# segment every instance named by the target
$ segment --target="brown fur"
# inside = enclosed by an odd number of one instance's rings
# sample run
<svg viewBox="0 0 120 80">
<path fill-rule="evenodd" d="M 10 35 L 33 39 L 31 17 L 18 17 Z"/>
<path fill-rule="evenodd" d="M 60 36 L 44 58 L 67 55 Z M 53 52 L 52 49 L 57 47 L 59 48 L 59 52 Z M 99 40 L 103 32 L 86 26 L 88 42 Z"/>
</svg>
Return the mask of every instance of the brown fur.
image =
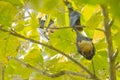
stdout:
<svg viewBox="0 0 120 80">
<path fill-rule="evenodd" d="M 88 54 L 93 48 L 93 46 L 91 42 L 89 41 L 82 41 L 80 42 L 79 40 L 78 45 L 79 47 L 82 51 L 84 53 L 87 55 L 87 54 L 90 55 Z"/>
</svg>

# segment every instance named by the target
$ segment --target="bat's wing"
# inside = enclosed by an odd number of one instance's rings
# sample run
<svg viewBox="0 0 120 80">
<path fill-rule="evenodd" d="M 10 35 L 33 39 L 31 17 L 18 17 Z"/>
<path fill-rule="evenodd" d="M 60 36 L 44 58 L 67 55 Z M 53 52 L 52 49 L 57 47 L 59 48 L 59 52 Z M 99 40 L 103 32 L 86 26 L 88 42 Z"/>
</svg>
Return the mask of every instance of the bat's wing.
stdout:
<svg viewBox="0 0 120 80">
<path fill-rule="evenodd" d="M 70 16 L 70 26 L 72 27 L 76 25 L 77 20 L 79 20 L 78 24 L 80 24 L 80 13 L 76 11 L 72 11 L 69 16 Z"/>
</svg>

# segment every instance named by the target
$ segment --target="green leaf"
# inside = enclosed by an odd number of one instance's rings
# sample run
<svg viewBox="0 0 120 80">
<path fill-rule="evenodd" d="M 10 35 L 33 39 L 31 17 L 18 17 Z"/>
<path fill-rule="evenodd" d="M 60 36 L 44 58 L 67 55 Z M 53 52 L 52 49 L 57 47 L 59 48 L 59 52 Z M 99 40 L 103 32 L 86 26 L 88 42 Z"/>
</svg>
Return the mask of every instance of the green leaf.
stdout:
<svg viewBox="0 0 120 80">
<path fill-rule="evenodd" d="M 30 2 L 32 8 L 33 8 L 39 11 L 44 13 L 51 14 L 53 17 L 56 13 L 60 12 L 64 12 L 64 5 L 63 1 L 55 0 L 56 1 L 46 0 L 42 1 L 44 0 L 36 0 L 32 1 L 32 0 Z"/>
<path fill-rule="evenodd" d="M 35 66 L 39 64 L 42 66 L 43 64 L 43 58 L 41 54 L 40 53 L 40 49 L 38 48 L 39 49 L 35 48 L 37 49 L 33 49 L 29 52 L 27 54 L 24 59 L 25 61 L 32 65 L 36 65 Z"/>
<path fill-rule="evenodd" d="M 35 13 L 31 13 L 30 24 L 30 26 L 33 28 L 31 29 L 36 29 L 36 28 L 40 26 L 37 24 L 39 24 L 38 21 L 40 21 L 36 18 L 36 14 Z"/>
<path fill-rule="evenodd" d="M 5 40 L 7 38 L 9 34 L 4 32 L 0 31 L 0 40 Z"/>
<path fill-rule="evenodd" d="M 59 71 L 57 72 L 64 70 L 71 71 L 75 71 L 73 72 L 77 71 L 76 72 L 80 71 L 79 66 L 76 66 L 75 64 L 68 61 L 63 61 L 65 62 L 59 62 L 55 65 L 54 70 Z"/>
<path fill-rule="evenodd" d="M 10 26 L 11 25 L 15 15 L 17 11 L 17 10 L 13 5 L 9 3 L 4 1 L 0 1 L 0 6 L 1 4 L 0 9 L 0 24 L 5 25 L 9 25 Z"/>
<path fill-rule="evenodd" d="M 65 51 L 63 52 L 70 54 L 68 53 L 72 53 L 76 52 L 76 44 L 75 46 L 76 41 L 75 43 L 76 39 L 74 32 L 72 32 L 72 29 L 61 29 L 63 30 L 58 30 L 50 36 L 50 41 L 49 41 L 52 46 L 57 47 L 55 48 L 62 50 L 60 51 Z"/>
<path fill-rule="evenodd" d="M 92 15 L 98 11 L 99 11 L 99 6 L 94 6 L 87 4 L 83 7 L 83 10 L 81 12 L 82 16 L 80 17 L 82 17 L 86 20 L 84 21 L 88 21 L 91 17 Z"/>
<path fill-rule="evenodd" d="M 57 13 L 56 15 L 57 19 L 57 22 L 60 27 L 65 26 L 66 26 L 66 23 L 65 14 L 61 13 Z"/>
<path fill-rule="evenodd" d="M 86 4 L 96 5 L 97 4 L 106 4 L 110 1 L 106 0 L 76 0 L 76 2 L 80 2 Z"/>
<path fill-rule="evenodd" d="M 106 44 L 104 39 L 100 40 L 98 41 L 100 42 L 95 43 L 95 47 L 97 51 L 106 50 L 107 46 L 107 42 Z"/>
<path fill-rule="evenodd" d="M 15 6 L 22 6 L 22 2 L 23 4 L 22 0 L 0 0 L 3 1 L 8 2 Z M 27 0 L 23 0 L 25 1 Z"/>
<path fill-rule="evenodd" d="M 120 14 L 119 16 L 120 12 L 119 10 L 120 8 L 120 4 L 119 6 L 120 2 L 119 0 L 113 0 L 115 1 L 110 0 L 109 3 L 110 7 L 110 11 L 112 14 L 112 16 L 118 19 L 120 19 Z"/>
<path fill-rule="evenodd" d="M 97 26 L 98 28 L 98 26 L 102 20 L 101 12 L 96 12 L 96 13 L 92 15 L 88 21 L 86 23 L 87 28 L 91 29 L 95 29 Z"/>
<path fill-rule="evenodd" d="M 120 33 L 118 32 L 119 33 L 115 34 L 113 38 L 115 39 L 113 39 L 116 49 L 117 47 L 120 51 L 120 44 L 117 44 L 120 42 L 120 38 L 118 37 L 120 37 Z"/>
<path fill-rule="evenodd" d="M 98 73 L 99 77 L 103 78 L 101 79 L 106 79 L 106 77 L 108 74 L 108 64 L 105 63 L 108 63 L 107 56 L 108 58 L 107 53 L 104 49 L 103 51 L 97 52 L 96 55 L 95 55 L 93 60 L 94 64 L 93 65 L 95 69 L 97 75 Z M 101 64 L 102 62 L 102 66 Z"/>
<path fill-rule="evenodd" d="M 8 37 L 4 38 L 6 39 L 0 40 L 0 62 L 6 63 L 8 59 L 9 56 L 14 56 L 12 57 L 16 56 L 18 47 L 19 46 L 19 42 L 16 37 L 9 35 L 5 35 Z"/>
<path fill-rule="evenodd" d="M 71 2 L 74 9 L 81 10 L 85 4 L 78 0 L 75 0 L 71 1 Z"/>
<path fill-rule="evenodd" d="M 55 51 L 46 47 L 45 48 L 45 53 L 49 55 L 49 56 L 53 56 L 57 54 L 58 52 Z"/>
<path fill-rule="evenodd" d="M 11 79 L 16 75 L 18 75 L 22 77 L 23 78 L 24 78 L 28 79 L 31 73 L 32 73 L 32 69 L 28 68 L 27 66 L 23 65 L 19 62 L 13 59 L 11 59 L 8 63 L 6 69 L 5 68 L 6 76 L 7 77 L 10 79 Z M 9 77 L 10 76 L 12 77 Z"/>
<path fill-rule="evenodd" d="M 15 31 L 19 31 L 18 32 L 22 31 L 27 27 L 29 27 L 25 25 L 29 25 L 27 24 L 30 22 L 22 20 L 19 21 L 18 21 L 14 27 Z"/>
<path fill-rule="evenodd" d="M 114 47 L 115 51 L 116 49 L 120 50 L 120 43 L 119 45 L 120 41 L 120 34 L 119 29 L 118 31 L 113 37 L 113 41 L 114 45 L 113 43 Z M 119 61 L 120 55 L 117 56 L 117 61 Z"/>
</svg>

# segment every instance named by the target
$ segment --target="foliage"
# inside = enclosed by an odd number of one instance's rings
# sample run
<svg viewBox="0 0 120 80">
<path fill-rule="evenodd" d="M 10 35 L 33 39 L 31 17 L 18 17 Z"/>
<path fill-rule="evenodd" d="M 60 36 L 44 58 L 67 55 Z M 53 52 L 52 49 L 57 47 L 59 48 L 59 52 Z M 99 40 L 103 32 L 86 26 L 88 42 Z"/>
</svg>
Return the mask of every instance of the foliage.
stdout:
<svg viewBox="0 0 120 80">
<path fill-rule="evenodd" d="M 16 31 L 13 33 L 18 33 L 25 36 L 25 37 L 33 39 L 49 45 L 56 48 L 61 51 L 62 51 L 73 58 L 77 61 L 81 63 L 90 71 L 93 73 L 92 62 L 87 60 L 77 53 L 75 42 L 76 36 L 74 31 L 70 28 L 63 28 L 69 24 L 68 12 L 67 8 L 64 3 L 63 0 L 0 0 L 0 29 L 1 27 L 9 31 Z M 31 42 L 31 41 L 20 38 L 17 36 L 12 35 L 8 32 L 4 32 L 0 30 L 0 79 L 5 73 L 5 80 L 17 80 L 18 78 L 21 80 L 27 79 L 36 80 L 86 80 L 86 79 L 80 76 L 70 75 L 72 74 L 66 74 L 59 77 L 53 78 L 49 77 L 45 75 L 41 72 L 41 73 L 35 69 L 33 68 L 36 68 L 42 71 L 53 74 L 57 73 L 61 71 L 69 71 L 78 72 L 86 75 L 87 73 L 81 68 L 66 57 L 55 51 L 45 46 Z M 73 8 L 81 13 L 81 24 L 87 26 L 83 29 L 87 35 L 92 38 L 96 48 L 96 53 L 93 60 L 94 63 L 95 73 L 100 79 L 104 80 L 108 77 L 109 73 L 108 68 L 108 63 L 107 59 L 108 57 L 106 49 L 107 49 L 107 44 L 105 41 L 105 37 L 103 32 L 102 31 L 98 31 L 97 28 L 102 29 L 103 29 L 103 16 L 101 10 L 100 5 L 105 5 L 109 7 L 109 15 L 110 19 L 114 18 L 115 20 L 112 26 L 112 37 L 114 49 L 114 51 L 117 47 L 119 51 L 120 49 L 120 43 L 119 45 L 120 39 L 120 27 L 119 23 L 120 17 L 120 5 L 120 1 L 118 0 L 69 0 L 72 4 Z M 61 28 L 62 29 L 58 29 L 52 34 L 48 35 L 49 39 L 48 43 L 44 41 L 39 33 L 37 28 L 40 27 L 39 20 L 37 19 L 44 16 L 45 14 L 55 21 L 57 28 Z M 120 55 L 118 55 L 116 59 L 117 75 L 117 79 L 120 79 L 120 60 L 119 62 Z M 17 58 L 23 62 L 18 61 L 14 58 Z M 29 64 L 28 66 L 24 64 L 25 63 Z M 33 66 L 32 69 L 29 65 Z M 2 70 L 5 69 L 3 74 Z M 47 21 L 45 24 L 48 25 Z M 51 20 L 47 20 L 48 22 Z"/>
</svg>

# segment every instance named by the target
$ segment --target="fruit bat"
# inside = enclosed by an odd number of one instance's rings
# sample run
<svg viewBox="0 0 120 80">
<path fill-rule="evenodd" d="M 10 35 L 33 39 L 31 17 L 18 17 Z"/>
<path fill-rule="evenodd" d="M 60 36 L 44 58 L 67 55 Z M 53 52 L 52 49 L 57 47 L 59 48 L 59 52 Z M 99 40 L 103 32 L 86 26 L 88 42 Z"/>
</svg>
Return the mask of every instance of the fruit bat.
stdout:
<svg viewBox="0 0 120 80">
<path fill-rule="evenodd" d="M 78 32 L 83 30 L 84 29 L 82 27 L 78 27 L 80 28 L 76 27 L 76 26 L 80 25 L 80 13 L 77 12 L 73 10 L 70 14 L 70 26 L 74 29 L 76 33 L 76 38 L 77 36 L 76 41 L 76 46 L 79 53 L 86 58 L 86 59 L 91 60 L 95 53 L 95 49 L 94 45 L 92 41 L 93 40 L 89 38 L 84 36 Z"/>
<path fill-rule="evenodd" d="M 75 31 L 76 33 L 76 44 L 77 50 L 80 54 L 86 58 L 86 59 L 91 60 L 95 54 L 95 49 L 94 45 L 92 41 L 93 40 L 89 38 L 84 36 L 78 32 L 83 30 L 82 26 L 81 28 L 80 17 L 80 13 L 77 11 L 73 10 L 72 6 L 71 5 L 68 1 L 65 1 L 65 3 L 67 6 L 69 11 L 70 25 Z M 78 26 L 80 27 L 75 27 Z"/>
<path fill-rule="evenodd" d="M 77 29 L 73 27 L 74 31 L 75 29 L 76 35 L 76 44 L 77 50 L 80 54 L 86 58 L 86 59 L 91 60 L 95 54 L 95 49 L 94 45 L 92 41 L 93 40 L 89 38 L 84 36 L 83 35 L 79 33 Z"/>
</svg>

